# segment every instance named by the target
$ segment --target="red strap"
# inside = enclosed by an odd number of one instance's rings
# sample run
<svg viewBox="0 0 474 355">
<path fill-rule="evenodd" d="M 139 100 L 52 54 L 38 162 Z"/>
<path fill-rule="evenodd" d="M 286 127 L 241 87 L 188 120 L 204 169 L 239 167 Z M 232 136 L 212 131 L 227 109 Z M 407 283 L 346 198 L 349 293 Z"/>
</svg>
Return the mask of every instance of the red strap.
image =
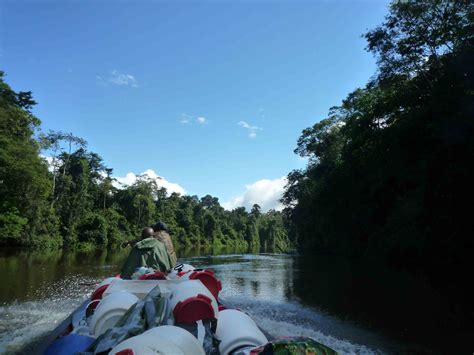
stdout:
<svg viewBox="0 0 474 355">
<path fill-rule="evenodd" d="M 166 280 L 166 274 L 162 272 L 158 271 L 156 271 L 153 273 L 145 274 L 140 276 L 139 279 L 140 280 Z"/>
<path fill-rule="evenodd" d="M 134 351 L 132 349 L 128 348 L 123 350 L 122 350 L 114 354 L 117 355 L 134 355 Z"/>
<path fill-rule="evenodd" d="M 108 288 L 109 284 L 106 284 L 101 286 L 94 291 L 91 296 L 91 300 L 97 300 L 102 299 L 104 293 L 107 288 Z"/>
</svg>

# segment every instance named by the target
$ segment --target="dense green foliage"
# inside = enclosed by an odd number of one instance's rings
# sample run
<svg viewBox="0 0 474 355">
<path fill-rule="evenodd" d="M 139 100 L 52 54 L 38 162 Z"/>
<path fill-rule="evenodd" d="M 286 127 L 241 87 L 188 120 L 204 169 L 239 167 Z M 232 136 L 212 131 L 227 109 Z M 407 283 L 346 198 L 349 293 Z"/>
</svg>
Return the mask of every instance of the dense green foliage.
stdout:
<svg viewBox="0 0 474 355">
<path fill-rule="evenodd" d="M 57 220 L 50 210 L 49 199 L 51 186 L 46 162 L 39 155 L 39 146 L 37 141 L 33 139 L 33 134 L 41 122 L 29 112 L 34 103 L 30 92 L 13 92 L 3 80 L 3 73 L 0 71 L 0 239 L 1 243 L 34 245 L 38 244 L 59 245 L 60 241 L 57 231 Z"/>
<path fill-rule="evenodd" d="M 243 207 L 228 212 L 221 207 L 217 198 L 207 195 L 200 199 L 196 196 L 181 196 L 175 193 L 169 195 L 165 189 L 157 187 L 156 181 L 142 175 L 133 185 L 118 188 L 112 177 L 112 169 L 106 167 L 100 156 L 86 150 L 87 142 L 69 133 L 58 132 L 40 133 L 40 122 L 30 111 L 34 103 L 30 92 L 15 92 L 3 81 L 3 73 L 0 73 L 0 245 L 35 247 L 62 247 L 88 249 L 112 247 L 138 237 L 141 229 L 161 220 L 168 224 L 176 247 L 194 248 L 199 247 L 230 248 L 245 251 L 250 249 L 256 251 L 265 250 L 286 251 L 290 246 L 282 214 L 275 211 L 261 213 L 258 204 L 249 213 Z M 40 152 L 49 157 L 49 164 Z"/>
<path fill-rule="evenodd" d="M 431 310 L 437 314 L 436 323 L 431 325 L 440 336 L 455 339 L 460 334 L 471 334 L 474 315 L 473 292 L 469 281 L 472 277 L 472 256 L 474 252 L 474 221 L 470 214 L 473 197 L 474 165 L 474 15 L 472 1 L 419 0 L 415 1 L 394 1 L 384 23 L 366 34 L 368 48 L 377 58 L 378 70 L 366 86 L 350 93 L 341 106 L 331 108 L 329 116 L 303 131 L 295 152 L 309 159 L 306 169 L 290 172 L 283 200 L 286 206 L 284 213 L 291 222 L 291 240 L 297 239 L 300 250 L 311 253 L 312 259 L 317 252 L 370 259 L 376 263 L 385 263 L 422 275 L 436 291 L 432 299 L 442 298 L 442 306 Z M 399 290 L 400 295 L 412 290 Z"/>
<path fill-rule="evenodd" d="M 285 211 L 293 223 L 293 230 L 302 248 L 346 255 L 375 256 L 405 265 L 434 267 L 438 270 L 451 266 L 468 266 L 473 250 L 473 220 L 469 214 L 473 196 L 474 130 L 474 88 L 473 84 L 474 50 L 473 8 L 471 1 L 419 0 L 415 1 L 394 1 L 383 25 L 365 34 L 368 44 L 367 49 L 376 55 L 379 70 L 366 86 L 349 94 L 341 106 L 332 108 L 328 117 L 303 131 L 295 152 L 310 159 L 306 169 L 291 172 L 288 177 L 289 181 L 283 200 L 287 207 Z"/>
</svg>

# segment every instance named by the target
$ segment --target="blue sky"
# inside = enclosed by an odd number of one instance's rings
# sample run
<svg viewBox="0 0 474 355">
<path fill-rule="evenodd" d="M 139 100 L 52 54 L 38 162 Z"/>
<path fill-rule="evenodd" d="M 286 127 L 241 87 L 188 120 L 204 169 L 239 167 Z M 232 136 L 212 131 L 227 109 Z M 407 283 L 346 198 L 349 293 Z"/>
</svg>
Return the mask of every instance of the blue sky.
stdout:
<svg viewBox="0 0 474 355">
<path fill-rule="evenodd" d="M 88 140 L 90 149 L 100 154 L 108 166 L 114 168 L 114 175 L 126 182 L 126 173 L 138 174 L 150 169 L 168 181 L 179 185 L 189 194 L 217 196 L 228 208 L 257 202 L 273 208 L 288 172 L 306 164 L 293 153 L 300 131 L 326 116 L 329 108 L 340 103 L 347 94 L 358 86 L 363 86 L 375 71 L 375 62 L 371 54 L 364 51 L 363 33 L 381 23 L 387 11 L 387 1 L 166 1 L 2 1 L 0 8 L 0 69 L 6 71 L 8 83 L 16 90 L 31 90 L 39 104 L 33 112 L 43 121 L 43 129 L 69 131 Z"/>
</svg>

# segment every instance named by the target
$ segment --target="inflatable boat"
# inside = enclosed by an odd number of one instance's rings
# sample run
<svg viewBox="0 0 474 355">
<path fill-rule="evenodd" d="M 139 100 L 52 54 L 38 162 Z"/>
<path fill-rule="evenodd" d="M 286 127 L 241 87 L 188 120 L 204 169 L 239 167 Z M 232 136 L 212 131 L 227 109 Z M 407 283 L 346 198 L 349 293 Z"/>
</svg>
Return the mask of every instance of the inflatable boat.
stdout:
<svg viewBox="0 0 474 355">
<path fill-rule="evenodd" d="M 190 265 L 180 264 L 168 272 L 164 273 L 145 268 L 139 268 L 129 281 L 118 276 L 107 278 L 97 285 L 89 298 L 29 352 L 35 354 L 53 355 L 92 354 L 131 355 L 150 355 L 154 354 L 171 355 L 210 355 L 305 354 L 336 354 L 336 352 L 310 338 L 294 337 L 275 339 L 256 324 L 249 315 L 237 309 L 227 308 L 219 299 L 221 284 L 212 270 L 197 269 Z"/>
</svg>

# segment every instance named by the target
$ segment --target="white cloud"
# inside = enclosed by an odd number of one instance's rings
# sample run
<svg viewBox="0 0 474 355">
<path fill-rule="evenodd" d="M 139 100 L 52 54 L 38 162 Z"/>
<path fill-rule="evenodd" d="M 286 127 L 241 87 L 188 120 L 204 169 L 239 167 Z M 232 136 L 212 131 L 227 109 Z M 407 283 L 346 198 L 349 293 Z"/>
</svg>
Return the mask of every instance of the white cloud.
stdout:
<svg viewBox="0 0 474 355">
<path fill-rule="evenodd" d="M 133 87 L 138 87 L 138 84 L 136 79 L 133 75 L 129 74 L 125 74 L 121 73 L 116 70 L 112 70 L 110 74 L 109 81 L 114 84 L 119 85 L 129 85 Z"/>
<path fill-rule="evenodd" d="M 250 124 L 245 121 L 240 121 L 239 120 L 238 125 L 248 130 L 248 136 L 251 138 L 255 138 L 257 135 L 257 131 L 262 129 L 261 127 L 255 126 Z"/>
<path fill-rule="evenodd" d="M 188 125 L 196 124 L 203 125 L 207 125 L 209 122 L 207 118 L 203 116 L 194 116 L 194 117 L 188 114 L 184 113 L 182 113 L 179 119 L 179 122 L 184 125 Z"/>
<path fill-rule="evenodd" d="M 189 124 L 191 122 L 192 116 L 191 116 L 187 114 L 183 113 L 182 112 L 181 117 L 179 122 L 182 124 Z"/>
<path fill-rule="evenodd" d="M 197 117 L 196 121 L 197 123 L 203 125 L 201 124 L 205 124 L 208 123 L 207 119 L 205 117 L 199 116 L 201 117 Z"/>
<path fill-rule="evenodd" d="M 40 157 L 44 159 L 46 162 L 48 166 L 48 170 L 51 172 L 55 171 L 54 170 L 53 161 L 53 157 L 40 154 Z M 56 159 L 55 165 L 58 166 L 60 162 L 60 160 L 58 159 Z"/>
<path fill-rule="evenodd" d="M 121 73 L 120 72 L 116 70 L 112 70 L 107 78 L 101 77 L 103 76 L 96 75 L 96 79 L 97 79 L 99 84 L 104 85 L 106 86 L 108 83 L 120 86 L 130 86 L 136 88 L 139 86 L 137 81 L 136 79 L 133 75 L 129 74 Z"/>
<path fill-rule="evenodd" d="M 155 171 L 151 169 L 149 169 L 138 175 L 132 172 L 127 173 L 124 177 L 116 177 L 117 182 L 114 183 L 115 187 L 120 188 L 125 185 L 126 186 L 131 185 L 136 182 L 137 178 L 141 175 L 141 176 L 145 175 L 152 179 L 156 181 L 159 188 L 163 187 L 167 189 L 168 193 L 172 193 L 175 192 L 183 195 L 187 192 L 183 187 L 176 183 L 169 182 L 163 177 L 157 175 Z"/>
<path fill-rule="evenodd" d="M 282 210 L 283 206 L 279 201 L 282 197 L 287 180 L 286 176 L 272 180 L 266 179 L 259 180 L 249 185 L 245 186 L 246 190 L 240 195 L 226 202 L 222 203 L 222 206 L 229 211 L 235 208 L 244 206 L 249 211 L 254 204 L 259 204 L 263 211 L 267 211 L 271 209 Z"/>
<path fill-rule="evenodd" d="M 247 129 L 254 130 L 260 129 L 259 127 L 250 125 L 250 124 L 244 121 L 240 121 L 239 123 L 238 121 L 238 125 L 242 126 L 242 127 Z"/>
</svg>

